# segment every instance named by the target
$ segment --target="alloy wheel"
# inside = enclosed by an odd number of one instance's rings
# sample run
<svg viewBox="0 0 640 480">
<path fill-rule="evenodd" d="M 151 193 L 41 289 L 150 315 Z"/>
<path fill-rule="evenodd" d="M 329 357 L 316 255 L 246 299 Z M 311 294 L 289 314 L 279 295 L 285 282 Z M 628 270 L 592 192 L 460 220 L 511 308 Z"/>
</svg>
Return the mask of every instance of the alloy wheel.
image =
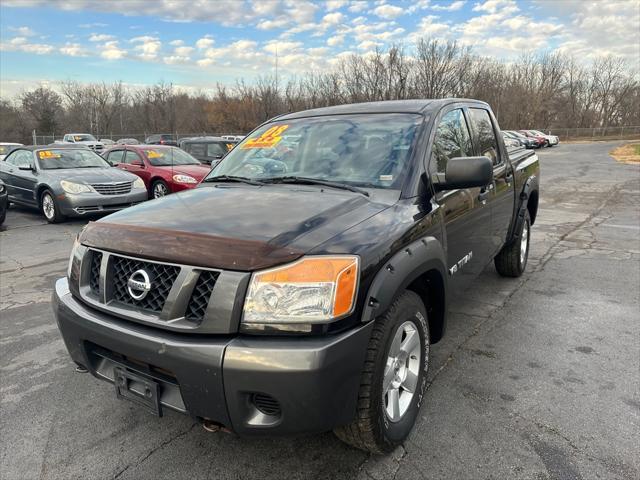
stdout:
<svg viewBox="0 0 640 480">
<path fill-rule="evenodd" d="M 520 261 L 521 265 L 524 265 L 526 258 L 528 249 L 529 231 L 528 225 L 525 221 L 521 235 L 520 248 Z"/>
<path fill-rule="evenodd" d="M 409 407 L 416 391 L 420 371 L 422 346 L 419 332 L 413 321 L 405 321 L 397 330 L 391 343 L 384 371 L 382 395 L 385 412 L 390 421 L 397 422 L 401 420 Z"/>
<path fill-rule="evenodd" d="M 49 220 L 53 219 L 55 215 L 55 205 L 53 199 L 50 194 L 46 193 L 42 199 L 42 207 L 45 217 Z"/>
<path fill-rule="evenodd" d="M 153 190 L 153 197 L 155 198 L 159 198 L 167 195 L 168 194 L 168 190 L 166 186 L 162 183 L 159 182 L 154 185 Z"/>
</svg>

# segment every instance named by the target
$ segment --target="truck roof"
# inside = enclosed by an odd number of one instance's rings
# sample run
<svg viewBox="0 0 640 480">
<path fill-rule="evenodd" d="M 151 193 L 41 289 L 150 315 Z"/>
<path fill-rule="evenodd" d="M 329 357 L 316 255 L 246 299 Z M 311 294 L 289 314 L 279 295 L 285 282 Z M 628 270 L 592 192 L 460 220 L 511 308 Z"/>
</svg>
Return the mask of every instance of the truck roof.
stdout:
<svg viewBox="0 0 640 480">
<path fill-rule="evenodd" d="M 475 103 L 489 106 L 485 103 L 478 100 L 459 98 L 446 98 L 442 99 L 428 99 L 398 100 L 371 102 L 349 104 L 318 108 L 287 114 L 277 117 L 279 119 L 291 119 L 315 116 L 372 113 L 417 113 L 422 114 L 438 110 L 447 104 L 456 103 Z"/>
</svg>

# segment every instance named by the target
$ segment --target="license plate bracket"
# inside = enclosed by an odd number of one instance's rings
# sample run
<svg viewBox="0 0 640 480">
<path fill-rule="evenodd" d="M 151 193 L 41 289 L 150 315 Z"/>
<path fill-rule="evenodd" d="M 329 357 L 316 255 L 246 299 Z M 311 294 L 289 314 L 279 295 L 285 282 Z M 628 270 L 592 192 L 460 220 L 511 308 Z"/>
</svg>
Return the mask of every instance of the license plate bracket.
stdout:
<svg viewBox="0 0 640 480">
<path fill-rule="evenodd" d="M 117 398 L 125 399 L 137 404 L 158 417 L 162 417 L 162 410 L 160 402 L 160 387 L 158 383 L 140 375 L 131 372 L 117 365 L 114 369 L 114 381 Z"/>
</svg>

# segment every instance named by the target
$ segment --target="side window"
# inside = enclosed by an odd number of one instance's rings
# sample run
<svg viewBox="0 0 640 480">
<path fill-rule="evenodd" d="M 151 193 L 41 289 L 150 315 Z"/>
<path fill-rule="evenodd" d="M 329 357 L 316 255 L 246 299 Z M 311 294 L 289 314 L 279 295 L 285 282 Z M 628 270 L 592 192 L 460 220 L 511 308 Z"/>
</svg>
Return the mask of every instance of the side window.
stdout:
<svg viewBox="0 0 640 480">
<path fill-rule="evenodd" d="M 32 157 L 32 153 L 24 150 L 20 150 L 8 156 L 5 160 L 8 164 L 15 166 L 32 165 L 33 163 Z"/>
<path fill-rule="evenodd" d="M 128 164 L 138 165 L 142 165 L 142 161 L 137 153 L 127 150 L 125 156 L 124 162 Z"/>
<path fill-rule="evenodd" d="M 222 156 L 228 151 L 227 148 L 223 147 L 223 144 L 217 143 L 211 143 L 207 145 L 207 156 L 210 157 L 220 157 Z"/>
<path fill-rule="evenodd" d="M 468 127 L 465 118 L 461 109 L 456 109 L 449 112 L 441 119 L 436 131 L 429 168 L 430 173 L 444 173 L 446 170 L 446 165 L 449 159 L 468 156 L 472 155 L 472 149 Z"/>
<path fill-rule="evenodd" d="M 111 164 L 115 165 L 121 163 L 122 163 L 123 155 L 123 150 L 116 150 L 112 151 L 108 154 L 107 159 Z"/>
<path fill-rule="evenodd" d="M 500 158 L 497 141 L 489 113 L 487 110 L 475 108 L 470 108 L 471 120 L 473 124 L 475 132 L 478 137 L 479 154 L 485 156 L 491 159 L 494 166 L 500 164 Z"/>
<path fill-rule="evenodd" d="M 188 153 L 195 156 L 206 156 L 206 145 L 202 143 L 190 143 L 192 144 L 188 144 Z"/>
</svg>

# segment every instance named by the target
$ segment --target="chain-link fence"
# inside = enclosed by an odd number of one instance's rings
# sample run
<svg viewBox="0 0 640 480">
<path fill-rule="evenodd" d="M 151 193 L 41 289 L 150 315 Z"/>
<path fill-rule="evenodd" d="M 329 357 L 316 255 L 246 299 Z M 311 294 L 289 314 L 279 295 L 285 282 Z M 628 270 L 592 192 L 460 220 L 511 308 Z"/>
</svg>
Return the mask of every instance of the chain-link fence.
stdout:
<svg viewBox="0 0 640 480">
<path fill-rule="evenodd" d="M 555 128 L 544 130 L 545 133 L 559 136 L 561 140 L 605 140 L 628 139 L 636 139 L 640 138 L 640 126 L 620 126 L 616 127 L 575 128 Z"/>
<path fill-rule="evenodd" d="M 559 136 L 561 141 L 568 140 L 605 140 L 628 139 L 640 139 L 640 126 L 620 126 L 614 127 L 574 128 L 554 128 L 542 130 L 546 133 Z M 144 143 L 151 133 L 132 133 L 128 134 L 112 134 L 94 135 L 100 141 L 106 140 L 106 143 L 122 141 L 133 139 L 140 143 Z M 47 145 L 53 143 L 58 140 L 62 140 L 64 134 L 39 135 L 35 130 L 33 133 L 33 145 Z M 234 133 L 210 133 L 206 132 L 184 133 L 176 132 L 171 134 L 176 140 L 192 137 L 229 135 L 244 136 L 244 134 Z"/>
<path fill-rule="evenodd" d="M 153 134 L 150 133 L 132 133 L 128 134 L 112 134 L 94 135 L 96 139 L 105 143 L 118 143 L 118 141 L 125 143 L 133 139 L 140 143 L 144 143 L 147 138 Z M 62 141 L 64 133 L 58 134 L 54 133 L 50 135 L 41 135 L 37 132 L 33 130 L 32 140 L 34 145 L 47 145 L 55 143 L 57 141 Z M 208 136 L 224 136 L 222 135 L 244 136 L 244 134 L 234 133 L 209 133 L 205 132 L 185 133 L 176 132 L 171 134 L 174 140 L 178 141 L 185 138 Z"/>
</svg>

